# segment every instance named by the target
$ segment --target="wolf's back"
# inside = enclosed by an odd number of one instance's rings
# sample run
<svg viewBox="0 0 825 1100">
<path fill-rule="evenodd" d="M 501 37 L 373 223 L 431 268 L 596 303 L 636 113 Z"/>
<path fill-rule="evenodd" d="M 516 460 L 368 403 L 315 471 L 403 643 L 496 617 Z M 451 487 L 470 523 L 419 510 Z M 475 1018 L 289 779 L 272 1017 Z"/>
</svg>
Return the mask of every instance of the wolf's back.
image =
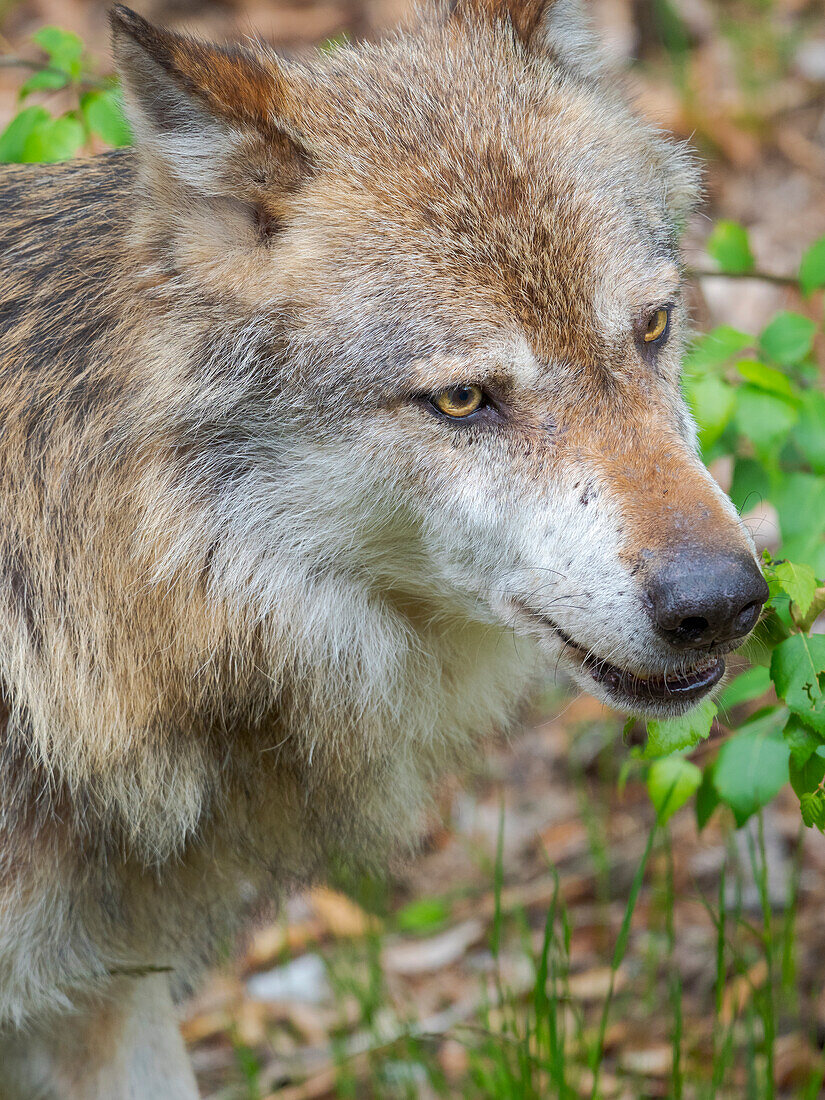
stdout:
<svg viewBox="0 0 825 1100">
<path fill-rule="evenodd" d="M 125 206 L 133 175 L 131 154 L 118 152 L 67 165 L 12 165 L 0 169 L 0 248 L 3 258 L 0 274 L 0 360 L 4 413 L 8 416 L 9 387 L 29 404 L 41 388 L 70 383 L 72 374 L 93 348 L 103 329 L 114 320 L 113 277 L 122 250 Z"/>
</svg>

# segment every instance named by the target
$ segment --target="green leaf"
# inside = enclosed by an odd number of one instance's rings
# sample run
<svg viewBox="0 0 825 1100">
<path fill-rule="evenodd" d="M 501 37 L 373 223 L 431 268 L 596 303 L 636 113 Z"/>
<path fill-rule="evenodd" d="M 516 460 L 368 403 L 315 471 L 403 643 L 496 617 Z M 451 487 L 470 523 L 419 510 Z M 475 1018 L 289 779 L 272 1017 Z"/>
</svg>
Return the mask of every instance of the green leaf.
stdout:
<svg viewBox="0 0 825 1100">
<path fill-rule="evenodd" d="M 792 607 L 792 613 L 795 624 L 805 633 L 809 632 L 815 621 L 825 610 L 825 585 L 817 587 L 810 605 L 805 614 L 796 614 Z"/>
<path fill-rule="evenodd" d="M 788 540 L 803 536 L 818 535 L 825 527 L 825 477 L 799 472 L 795 472 L 784 476 L 770 495 L 779 515 L 785 552 L 792 556 L 787 546 Z"/>
<path fill-rule="evenodd" d="M 789 778 L 794 791 L 800 799 L 805 795 L 816 791 L 825 778 L 825 745 L 818 744 L 804 762 L 800 762 L 791 754 L 789 769 Z"/>
<path fill-rule="evenodd" d="M 793 560 L 810 565 L 817 575 L 825 575 L 825 541 L 823 541 L 821 527 L 823 518 L 820 514 L 812 518 L 810 530 L 794 537 L 787 537 L 783 539 L 783 551 Z"/>
<path fill-rule="evenodd" d="M 408 932 L 418 932 L 429 931 L 443 924 L 450 917 L 450 907 L 443 898 L 422 898 L 408 904 L 399 911 L 396 916 L 396 922 L 399 929 Z"/>
<path fill-rule="evenodd" d="M 23 158 L 26 143 L 33 131 L 52 117 L 42 106 L 33 106 L 20 111 L 0 135 L 0 162 L 20 162 Z"/>
<path fill-rule="evenodd" d="M 825 286 L 825 237 L 822 237 L 811 245 L 803 255 L 799 272 L 799 282 L 804 293 L 809 296 L 814 290 Z"/>
<path fill-rule="evenodd" d="M 736 274 L 750 272 L 754 267 L 754 258 L 751 250 L 747 231 L 741 224 L 727 220 L 720 220 L 714 227 L 707 244 L 707 250 L 723 272 Z"/>
<path fill-rule="evenodd" d="M 20 88 L 19 94 L 21 99 L 36 91 L 55 90 L 62 88 L 69 82 L 69 75 L 63 71 L 55 69 L 44 69 L 30 76 Z"/>
<path fill-rule="evenodd" d="M 796 564 L 790 561 L 781 561 L 774 568 L 774 574 L 785 592 L 798 607 L 803 615 L 807 612 L 811 605 L 817 590 L 817 579 L 812 569 L 804 564 Z"/>
<path fill-rule="evenodd" d="M 791 709 L 800 713 L 808 721 L 813 721 L 808 712 L 817 712 L 824 716 L 823 693 L 819 677 L 825 668 L 825 635 L 812 635 L 794 634 L 777 646 L 772 655 L 770 672 L 778 695 L 785 700 Z"/>
<path fill-rule="evenodd" d="M 776 726 L 754 723 L 752 727 L 745 726 L 721 747 L 714 769 L 713 783 L 721 800 L 730 807 L 739 826 L 770 801 L 789 778 L 789 749 Z"/>
<path fill-rule="evenodd" d="M 90 129 L 99 136 L 108 144 L 115 147 L 125 146 L 131 143 L 132 135 L 124 114 L 120 94 L 115 88 L 103 91 L 95 91 L 84 94 L 81 98 L 81 109 Z"/>
<path fill-rule="evenodd" d="M 697 792 L 695 804 L 697 827 L 700 831 L 705 827 L 716 807 L 721 803 L 713 781 L 715 763 L 707 766 L 704 770 L 701 784 Z"/>
<path fill-rule="evenodd" d="M 789 748 L 792 764 L 798 768 L 803 767 L 822 743 L 822 739 L 796 714 L 790 714 L 782 734 Z"/>
<path fill-rule="evenodd" d="M 816 827 L 821 831 L 825 831 L 825 792 L 821 790 L 809 793 L 804 793 L 800 798 L 800 809 L 804 824 L 809 827 Z"/>
<path fill-rule="evenodd" d="M 64 115 L 41 123 L 32 130 L 25 144 L 22 160 L 31 163 L 51 163 L 69 159 L 74 156 L 84 143 L 86 135 L 82 124 L 75 118 L 69 115 Z"/>
<path fill-rule="evenodd" d="M 774 607 L 768 604 L 764 610 L 752 633 L 741 648 L 740 652 L 751 664 L 769 665 L 772 651 L 791 634 L 790 628 L 781 618 Z"/>
<path fill-rule="evenodd" d="M 792 365 L 800 362 L 810 352 L 816 331 L 816 323 L 799 314 L 789 311 L 781 311 L 771 321 L 763 331 L 760 337 L 760 345 L 765 354 L 778 363 L 785 365 Z"/>
<path fill-rule="evenodd" d="M 750 439 L 763 462 L 770 462 L 782 446 L 798 416 L 797 410 L 791 402 L 778 395 L 767 393 L 746 383 L 737 391 L 737 404 L 735 418 L 737 428 L 740 434 Z"/>
<path fill-rule="evenodd" d="M 735 736 L 746 733 L 750 736 L 756 734 L 775 737 L 780 737 L 789 717 L 789 712 L 787 708 L 773 704 L 768 704 L 759 709 L 745 722 L 739 728 Z"/>
<path fill-rule="evenodd" d="M 47 54 L 53 66 L 64 70 L 72 75 L 77 75 L 80 70 L 80 64 L 84 49 L 83 42 L 76 34 L 61 29 L 55 26 L 45 26 L 33 35 L 33 41 L 39 45 Z"/>
<path fill-rule="evenodd" d="M 650 721 L 647 725 L 648 738 L 643 754 L 645 759 L 657 758 L 684 749 L 691 748 L 708 737 L 717 709 L 716 705 L 712 699 L 706 698 L 697 706 L 678 718 Z"/>
<path fill-rule="evenodd" d="M 737 371 L 743 378 L 762 390 L 778 394 L 795 400 L 797 396 L 797 389 L 786 375 L 780 371 L 756 360 L 741 360 L 736 365 Z"/>
<path fill-rule="evenodd" d="M 686 398 L 699 428 L 699 438 L 702 449 L 707 450 L 721 435 L 731 418 L 736 404 L 736 390 L 723 380 L 712 375 L 707 375 L 696 379 L 686 379 L 684 386 Z"/>
<path fill-rule="evenodd" d="M 749 511 L 757 505 L 771 496 L 771 488 L 770 479 L 762 464 L 753 458 L 736 458 L 730 492 L 731 498 L 737 510 L 743 513 Z"/>
<path fill-rule="evenodd" d="M 730 359 L 755 343 L 752 337 L 729 326 L 722 325 L 715 328 L 711 331 L 698 337 L 693 343 L 684 359 L 683 368 L 686 374 L 702 373 L 727 363 Z"/>
<path fill-rule="evenodd" d="M 817 389 L 803 391 L 801 397 L 799 421 L 794 433 L 794 441 L 801 450 L 809 464 L 816 473 L 825 474 L 825 393 Z"/>
<path fill-rule="evenodd" d="M 755 666 L 738 675 L 724 690 L 718 698 L 719 708 L 723 710 L 731 708 L 759 697 L 769 690 L 771 683 L 768 667 L 760 666 Z"/>
<path fill-rule="evenodd" d="M 660 822 L 666 822 L 699 788 L 702 781 L 702 772 L 696 765 L 677 755 L 673 755 L 655 761 L 648 772 L 647 788 Z"/>
</svg>

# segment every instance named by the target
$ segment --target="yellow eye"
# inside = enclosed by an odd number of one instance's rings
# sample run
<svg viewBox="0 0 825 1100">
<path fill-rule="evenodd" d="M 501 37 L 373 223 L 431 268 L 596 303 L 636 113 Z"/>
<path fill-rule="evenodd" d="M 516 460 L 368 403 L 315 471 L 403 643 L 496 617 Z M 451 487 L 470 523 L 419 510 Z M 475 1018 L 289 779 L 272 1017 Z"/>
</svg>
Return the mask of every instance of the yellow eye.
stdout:
<svg viewBox="0 0 825 1100">
<path fill-rule="evenodd" d="M 433 397 L 432 403 L 437 410 L 446 416 L 456 419 L 461 419 L 469 416 L 483 406 L 485 398 L 484 392 L 479 385 L 459 385 L 443 391 Z"/>
<path fill-rule="evenodd" d="M 642 333 L 644 342 L 649 343 L 659 340 L 665 333 L 668 326 L 669 316 L 669 311 L 665 308 L 660 308 L 651 313 L 647 320 Z"/>
</svg>

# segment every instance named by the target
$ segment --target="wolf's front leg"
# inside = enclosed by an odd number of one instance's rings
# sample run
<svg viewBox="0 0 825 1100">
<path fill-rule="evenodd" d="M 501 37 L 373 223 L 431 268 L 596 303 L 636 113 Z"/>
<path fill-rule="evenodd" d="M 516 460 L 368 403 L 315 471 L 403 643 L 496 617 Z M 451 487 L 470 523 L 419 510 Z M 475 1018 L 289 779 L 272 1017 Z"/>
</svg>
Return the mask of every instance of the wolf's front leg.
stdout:
<svg viewBox="0 0 825 1100">
<path fill-rule="evenodd" d="M 165 974 L 140 978 L 119 980 L 108 995 L 70 1014 L 52 1017 L 47 1023 L 0 1038 L 0 1100 L 140 1100 L 195 1100 L 199 1097 L 194 1075 L 178 1028 Z"/>
</svg>

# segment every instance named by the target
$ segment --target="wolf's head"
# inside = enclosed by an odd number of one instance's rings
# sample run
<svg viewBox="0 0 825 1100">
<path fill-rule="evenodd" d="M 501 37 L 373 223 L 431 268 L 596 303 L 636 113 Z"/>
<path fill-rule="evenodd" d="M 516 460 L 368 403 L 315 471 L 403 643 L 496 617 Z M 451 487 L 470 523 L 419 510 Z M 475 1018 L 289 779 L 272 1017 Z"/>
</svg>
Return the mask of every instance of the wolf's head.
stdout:
<svg viewBox="0 0 825 1100">
<path fill-rule="evenodd" d="M 153 283 L 176 288 L 182 344 L 192 362 L 191 314 L 222 319 L 194 356 L 210 385 L 193 386 L 193 424 L 224 424 L 211 438 L 231 444 L 258 478 L 239 498 L 232 523 L 243 524 L 263 572 L 267 546 L 291 544 L 301 568 L 355 582 L 413 622 L 451 617 L 529 634 L 584 687 L 610 703 L 645 714 L 678 713 L 708 692 L 724 673 L 723 656 L 751 631 L 767 594 L 751 545 L 732 507 L 697 458 L 694 430 L 679 391 L 679 368 L 687 327 L 676 242 L 697 190 L 688 155 L 635 118 L 612 88 L 573 0 L 456 0 L 423 19 L 415 32 L 377 46 L 338 49 L 309 63 L 285 62 L 263 47 L 221 49 L 158 30 L 124 8 L 114 14 L 116 49 L 142 162 L 136 236 Z"/>
</svg>

